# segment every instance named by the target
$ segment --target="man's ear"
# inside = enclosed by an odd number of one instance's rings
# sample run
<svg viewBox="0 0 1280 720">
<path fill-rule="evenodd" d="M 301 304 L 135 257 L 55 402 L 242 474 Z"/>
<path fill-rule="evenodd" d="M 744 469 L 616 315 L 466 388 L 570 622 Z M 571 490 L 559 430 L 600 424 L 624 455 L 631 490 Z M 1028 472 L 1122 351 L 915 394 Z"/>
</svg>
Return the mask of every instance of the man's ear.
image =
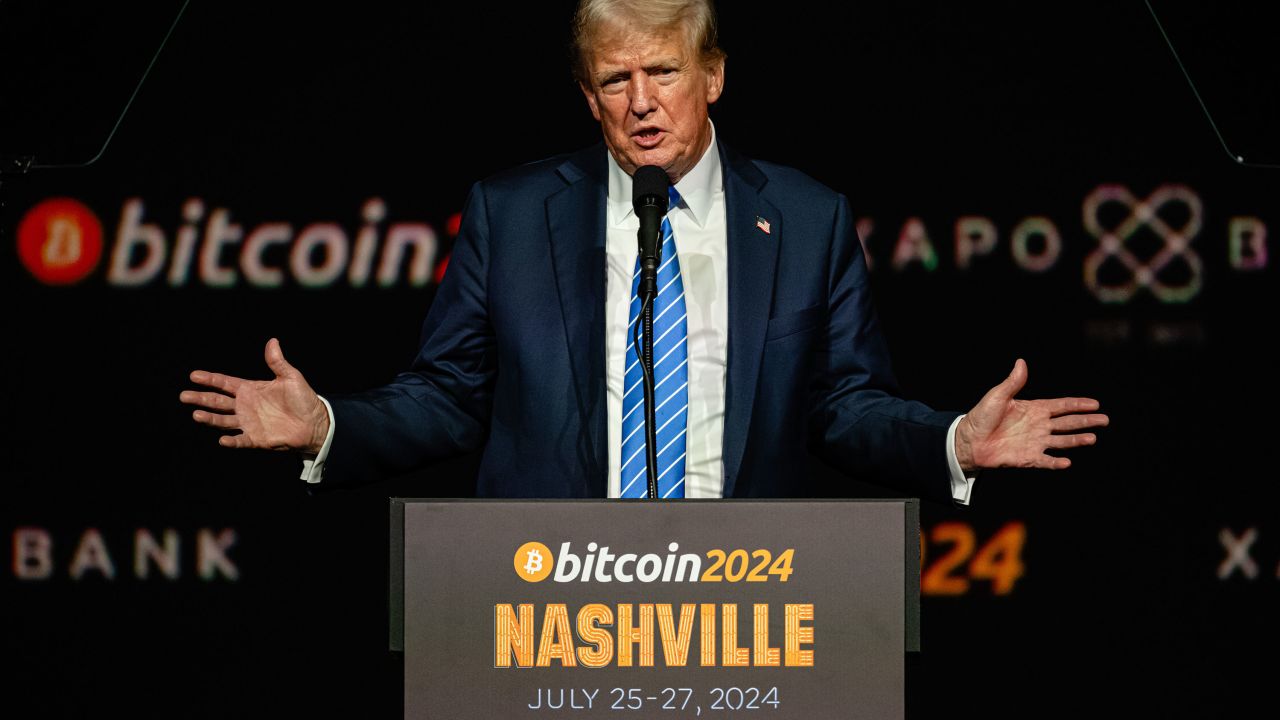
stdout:
<svg viewBox="0 0 1280 720">
<path fill-rule="evenodd" d="M 708 105 L 713 104 L 718 100 L 723 91 L 725 79 L 725 63 L 724 59 L 720 59 L 712 67 L 707 70 L 708 75 L 707 94 L 706 100 Z"/>
<path fill-rule="evenodd" d="M 579 87 L 585 97 L 593 116 L 597 122 L 601 121 L 601 117 L 595 94 L 585 83 L 579 81 Z"/>
</svg>

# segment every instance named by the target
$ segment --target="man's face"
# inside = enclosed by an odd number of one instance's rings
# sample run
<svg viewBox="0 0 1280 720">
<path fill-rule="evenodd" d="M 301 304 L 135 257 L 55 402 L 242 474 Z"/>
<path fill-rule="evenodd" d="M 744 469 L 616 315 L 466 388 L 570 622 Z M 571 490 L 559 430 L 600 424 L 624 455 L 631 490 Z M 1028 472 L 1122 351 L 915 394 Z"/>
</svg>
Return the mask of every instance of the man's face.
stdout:
<svg viewBox="0 0 1280 720">
<path fill-rule="evenodd" d="M 605 142 L 618 164 L 629 174 L 644 165 L 656 165 L 665 169 L 674 184 L 695 165 L 710 143 L 711 131 L 708 119 L 708 106 L 719 98 L 724 80 L 723 61 L 710 68 L 704 67 L 679 30 L 656 34 L 621 31 L 603 34 L 587 61 L 589 84 L 580 85 L 593 115 L 601 124 Z"/>
</svg>

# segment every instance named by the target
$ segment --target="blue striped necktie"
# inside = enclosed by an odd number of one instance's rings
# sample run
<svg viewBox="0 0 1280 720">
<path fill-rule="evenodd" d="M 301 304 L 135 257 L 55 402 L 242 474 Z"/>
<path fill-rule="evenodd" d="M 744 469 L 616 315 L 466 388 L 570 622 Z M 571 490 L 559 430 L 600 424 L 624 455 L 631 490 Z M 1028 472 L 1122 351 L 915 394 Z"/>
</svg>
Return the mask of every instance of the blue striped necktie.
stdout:
<svg viewBox="0 0 1280 720">
<path fill-rule="evenodd" d="M 657 449 L 658 497 L 663 498 L 684 498 L 687 413 L 688 408 L 687 320 L 683 286 L 675 241 L 669 217 L 664 217 L 661 224 L 663 242 L 657 280 L 658 291 L 653 310 L 655 407 Z M 633 328 L 640 320 L 641 301 L 639 297 L 640 263 L 636 258 L 629 314 L 623 404 L 620 498 L 644 498 L 648 491 L 644 394 L 638 347 L 633 341 Z M 669 186 L 670 210 L 682 201 L 674 186 Z M 643 343 L 643 328 L 639 334 Z"/>
</svg>

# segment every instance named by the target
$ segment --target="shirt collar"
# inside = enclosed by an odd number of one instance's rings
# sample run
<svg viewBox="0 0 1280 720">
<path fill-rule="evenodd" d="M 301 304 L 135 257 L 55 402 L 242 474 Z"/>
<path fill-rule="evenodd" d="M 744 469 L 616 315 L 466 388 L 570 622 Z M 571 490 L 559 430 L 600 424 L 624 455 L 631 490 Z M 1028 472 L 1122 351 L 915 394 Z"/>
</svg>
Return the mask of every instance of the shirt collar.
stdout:
<svg viewBox="0 0 1280 720">
<path fill-rule="evenodd" d="M 704 227 L 711 209 L 713 195 L 723 191 L 723 180 L 714 124 L 711 124 L 711 140 L 703 155 L 695 165 L 675 186 L 683 201 L 683 205 L 689 212 L 698 226 Z M 608 189 L 608 201 L 613 215 L 619 222 L 627 220 L 634 212 L 632 200 L 632 178 L 617 163 L 611 153 L 607 152 L 609 168 Z"/>
</svg>

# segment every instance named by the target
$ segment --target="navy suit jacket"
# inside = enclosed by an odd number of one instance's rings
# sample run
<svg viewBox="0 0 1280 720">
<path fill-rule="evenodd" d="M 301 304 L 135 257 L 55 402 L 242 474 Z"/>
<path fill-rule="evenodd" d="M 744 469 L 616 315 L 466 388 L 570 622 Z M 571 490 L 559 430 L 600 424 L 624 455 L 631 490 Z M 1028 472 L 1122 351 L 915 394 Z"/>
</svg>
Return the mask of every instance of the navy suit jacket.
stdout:
<svg viewBox="0 0 1280 720">
<path fill-rule="evenodd" d="M 331 397 L 336 430 L 324 471 L 324 484 L 369 481 L 413 470 L 430 461 L 482 448 L 476 491 L 482 497 L 606 497 L 608 471 L 605 330 L 607 151 L 602 143 L 577 153 L 525 165 L 477 183 L 470 192 L 448 269 L 424 323 L 422 347 L 411 367 L 385 386 L 355 395 Z M 878 328 L 862 251 L 846 198 L 794 169 L 745 158 L 721 143 L 728 242 L 728 343 L 723 455 L 724 497 L 783 497 L 812 495 L 808 477 L 809 450 L 845 472 L 919 496 L 950 502 L 951 492 L 944 445 L 948 425 L 956 417 L 898 397 L 885 342 Z M 757 217 L 769 221 L 768 234 L 757 226 Z"/>
</svg>

